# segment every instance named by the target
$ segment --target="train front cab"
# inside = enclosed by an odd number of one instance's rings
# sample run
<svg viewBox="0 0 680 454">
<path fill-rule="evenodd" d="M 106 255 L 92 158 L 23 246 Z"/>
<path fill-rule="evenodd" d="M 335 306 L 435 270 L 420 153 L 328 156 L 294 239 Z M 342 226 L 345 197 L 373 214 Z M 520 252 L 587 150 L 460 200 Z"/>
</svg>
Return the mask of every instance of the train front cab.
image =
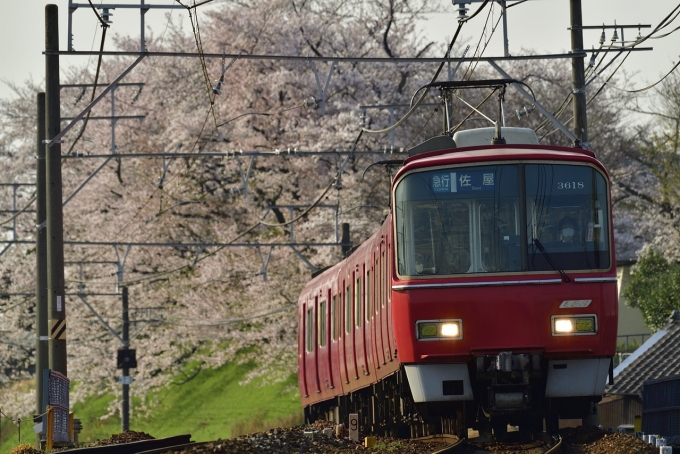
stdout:
<svg viewBox="0 0 680 454">
<path fill-rule="evenodd" d="M 588 418 L 602 394 L 611 368 L 615 348 L 617 317 L 616 271 L 614 265 L 608 176 L 590 153 L 564 149 L 540 150 L 536 147 L 498 149 L 454 153 L 415 160 L 398 174 L 393 195 L 396 281 L 393 285 L 393 317 L 399 357 L 408 380 L 411 395 L 422 416 L 435 421 L 463 412 L 470 427 L 493 426 L 495 431 L 502 431 L 508 423 L 534 431 L 542 427 L 544 417 L 548 430 L 556 430 L 559 418 Z"/>
</svg>

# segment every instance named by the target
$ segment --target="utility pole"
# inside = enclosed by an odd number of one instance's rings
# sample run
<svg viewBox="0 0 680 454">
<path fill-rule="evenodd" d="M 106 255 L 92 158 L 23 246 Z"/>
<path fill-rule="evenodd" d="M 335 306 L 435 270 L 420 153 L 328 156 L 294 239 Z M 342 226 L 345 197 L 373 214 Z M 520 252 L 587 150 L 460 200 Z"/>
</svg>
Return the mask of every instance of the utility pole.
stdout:
<svg viewBox="0 0 680 454">
<path fill-rule="evenodd" d="M 122 379 L 122 405 L 121 418 L 122 432 L 129 430 L 129 400 L 130 372 L 129 361 L 124 361 L 122 369 L 123 376 Z M 129 350 L 129 307 L 128 288 L 123 286 L 122 291 L 122 330 L 123 350 Z"/>
<path fill-rule="evenodd" d="M 577 138 L 574 143 L 574 147 L 582 147 L 587 149 L 589 145 L 587 127 L 584 58 L 575 56 L 572 60 L 572 85 L 574 129 L 574 134 Z M 571 42 L 572 52 L 583 52 L 584 48 L 583 40 L 581 0 L 570 0 Z"/>
<path fill-rule="evenodd" d="M 37 144 L 36 195 L 36 364 L 35 368 L 36 384 L 36 415 L 44 414 L 43 377 L 44 370 L 49 367 L 48 319 L 47 264 L 46 212 L 45 207 L 46 194 L 45 185 L 46 170 L 45 159 L 45 152 L 46 146 L 44 142 L 46 136 L 45 109 L 45 92 L 37 93 Z M 43 430 L 36 434 L 36 446 L 41 447 Z M 41 416 L 37 416 L 34 422 L 39 423 L 44 420 Z"/>
<path fill-rule="evenodd" d="M 46 199 L 48 303 L 50 310 L 49 368 L 67 377 L 66 328 L 64 274 L 63 229 L 61 162 L 61 140 L 46 148 Z M 45 6 L 46 91 L 46 142 L 60 134 L 60 94 L 59 71 L 59 56 L 50 52 L 59 52 L 58 5 L 50 4 Z"/>
</svg>

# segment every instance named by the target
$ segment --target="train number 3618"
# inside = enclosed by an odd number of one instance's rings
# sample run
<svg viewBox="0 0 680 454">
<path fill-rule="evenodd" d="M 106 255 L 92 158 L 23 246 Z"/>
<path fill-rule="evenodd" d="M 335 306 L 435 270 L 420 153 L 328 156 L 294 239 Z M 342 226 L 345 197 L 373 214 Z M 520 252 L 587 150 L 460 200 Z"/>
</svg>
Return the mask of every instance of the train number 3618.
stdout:
<svg viewBox="0 0 680 454">
<path fill-rule="evenodd" d="M 576 189 L 584 189 L 585 185 L 583 181 L 573 181 L 569 182 L 557 182 L 557 189 L 563 190 Z"/>
</svg>

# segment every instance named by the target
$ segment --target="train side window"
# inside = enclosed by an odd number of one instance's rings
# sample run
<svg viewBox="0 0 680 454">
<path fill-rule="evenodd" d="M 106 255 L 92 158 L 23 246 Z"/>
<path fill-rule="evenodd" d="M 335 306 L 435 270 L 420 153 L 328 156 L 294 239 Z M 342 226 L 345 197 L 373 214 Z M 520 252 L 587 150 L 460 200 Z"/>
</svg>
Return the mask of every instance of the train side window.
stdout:
<svg viewBox="0 0 680 454">
<path fill-rule="evenodd" d="M 344 304 L 345 330 L 346 334 L 350 334 L 352 329 L 352 306 L 351 302 L 352 294 L 352 289 L 351 285 L 347 285 L 345 292 Z"/>
<path fill-rule="evenodd" d="M 362 284 L 362 278 L 358 277 L 356 280 L 355 291 L 355 324 L 357 328 L 361 327 L 362 323 L 362 309 L 363 309 L 362 305 L 363 301 L 362 294 L 363 289 Z"/>
<path fill-rule="evenodd" d="M 367 270 L 366 277 L 366 310 L 365 312 L 366 322 L 369 322 L 372 311 L 372 286 L 371 275 L 370 270 Z"/>
<path fill-rule="evenodd" d="M 386 302 L 391 302 L 391 285 L 392 267 L 392 263 L 391 246 L 388 245 L 386 257 L 387 257 L 386 264 L 386 293 L 387 291 L 386 298 Z"/>
<path fill-rule="evenodd" d="M 382 305 L 384 308 L 389 294 L 389 290 L 388 283 L 389 282 L 388 275 L 388 265 L 386 261 L 386 255 L 384 250 L 382 251 L 381 270 L 382 281 L 384 292 L 382 301 Z"/>
<path fill-rule="evenodd" d="M 326 309 L 327 304 L 326 300 L 322 300 L 319 302 L 318 313 L 318 343 L 319 347 L 325 347 L 326 345 L 327 322 L 327 318 Z"/>
<path fill-rule="evenodd" d="M 332 342 L 336 342 L 338 335 L 338 316 L 339 318 L 337 303 L 337 295 L 333 295 L 331 301 L 331 338 Z"/>
<path fill-rule="evenodd" d="M 314 348 L 314 312 L 313 307 L 307 309 L 306 313 L 305 330 L 305 338 L 306 352 L 309 353 L 313 352 Z"/>
<path fill-rule="evenodd" d="M 379 254 L 376 258 L 375 269 L 376 276 L 375 277 L 376 297 L 375 304 L 374 302 L 376 315 L 377 313 L 378 315 L 381 304 L 383 300 L 383 287 L 382 282 L 383 276 L 381 270 L 382 263 L 379 257 Z"/>
</svg>

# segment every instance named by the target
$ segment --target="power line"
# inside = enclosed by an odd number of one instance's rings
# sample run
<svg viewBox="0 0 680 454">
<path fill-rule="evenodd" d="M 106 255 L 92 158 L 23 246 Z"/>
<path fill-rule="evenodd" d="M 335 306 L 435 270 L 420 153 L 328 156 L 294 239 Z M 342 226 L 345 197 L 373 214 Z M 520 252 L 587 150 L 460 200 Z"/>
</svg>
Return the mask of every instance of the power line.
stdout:
<svg viewBox="0 0 680 454">
<path fill-rule="evenodd" d="M 86 56 L 93 55 L 114 56 L 132 56 L 196 58 L 202 56 L 206 58 L 238 58 L 247 60 L 290 61 L 299 61 L 303 62 L 312 61 L 347 63 L 433 63 L 464 62 L 477 61 L 475 57 L 412 57 L 346 57 L 328 56 L 324 57 L 281 55 L 245 54 L 200 53 L 192 52 L 173 52 L 151 51 L 144 52 L 128 51 L 105 51 L 101 52 L 93 51 L 43 51 L 44 55 Z M 528 55 L 501 57 L 482 57 L 479 61 L 521 61 L 526 60 L 583 58 L 587 57 L 587 51 L 573 53 L 551 54 Z"/>
<path fill-rule="evenodd" d="M 393 155 L 401 155 L 406 153 L 405 149 L 400 147 L 393 150 L 389 149 L 379 150 L 355 151 L 345 151 L 341 150 L 335 151 L 316 151 L 284 150 L 264 151 L 252 150 L 246 151 L 202 152 L 200 154 L 192 153 L 118 153 L 114 155 L 108 154 L 99 154 L 73 155 L 63 156 L 63 159 L 90 159 L 94 158 L 98 159 L 115 157 L 117 159 L 154 158 L 165 158 L 169 157 L 176 158 L 235 158 L 241 156 L 248 156 L 262 158 L 291 157 L 337 156 L 370 156 Z"/>
</svg>

